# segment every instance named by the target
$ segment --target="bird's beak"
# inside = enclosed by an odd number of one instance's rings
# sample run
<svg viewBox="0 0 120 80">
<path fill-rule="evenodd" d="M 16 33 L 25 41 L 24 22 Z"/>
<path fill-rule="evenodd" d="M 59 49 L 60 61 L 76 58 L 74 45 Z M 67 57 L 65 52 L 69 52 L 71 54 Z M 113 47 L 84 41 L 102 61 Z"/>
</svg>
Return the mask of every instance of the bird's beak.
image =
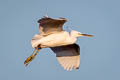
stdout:
<svg viewBox="0 0 120 80">
<path fill-rule="evenodd" d="M 81 36 L 93 37 L 93 35 L 85 34 L 79 33 L 80 37 Z"/>
</svg>

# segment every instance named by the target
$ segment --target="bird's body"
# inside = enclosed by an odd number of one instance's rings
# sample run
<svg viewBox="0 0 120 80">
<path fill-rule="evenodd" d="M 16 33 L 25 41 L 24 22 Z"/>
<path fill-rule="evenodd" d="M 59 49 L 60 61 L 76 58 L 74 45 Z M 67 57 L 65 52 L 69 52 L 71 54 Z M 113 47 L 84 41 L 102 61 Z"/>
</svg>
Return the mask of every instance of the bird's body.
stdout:
<svg viewBox="0 0 120 80">
<path fill-rule="evenodd" d="M 53 33 L 40 39 L 38 38 L 39 39 L 35 41 L 37 42 L 32 43 L 32 47 L 34 48 L 38 46 L 38 43 L 41 47 L 42 48 L 55 47 L 60 46 L 72 44 L 76 42 L 77 38 L 73 36 L 67 32 L 66 31 L 62 31 L 62 32 Z"/>
<path fill-rule="evenodd" d="M 32 47 L 36 49 L 35 50 L 32 55 L 25 60 L 24 64 L 27 66 L 35 57 L 39 51 L 40 49 L 45 48 L 51 48 L 51 50 L 55 53 L 57 58 L 59 62 L 64 68 L 66 70 L 78 69 L 80 65 L 80 47 L 76 44 L 77 38 L 81 36 L 85 36 L 92 37 L 92 35 L 84 34 L 81 33 L 77 31 L 72 30 L 70 33 L 66 31 L 65 32 L 62 28 L 63 24 L 67 21 L 65 18 L 54 19 L 47 16 L 48 17 L 41 18 L 43 19 L 38 20 L 39 25 L 40 35 L 35 35 L 32 40 L 31 43 L 32 43 Z"/>
</svg>

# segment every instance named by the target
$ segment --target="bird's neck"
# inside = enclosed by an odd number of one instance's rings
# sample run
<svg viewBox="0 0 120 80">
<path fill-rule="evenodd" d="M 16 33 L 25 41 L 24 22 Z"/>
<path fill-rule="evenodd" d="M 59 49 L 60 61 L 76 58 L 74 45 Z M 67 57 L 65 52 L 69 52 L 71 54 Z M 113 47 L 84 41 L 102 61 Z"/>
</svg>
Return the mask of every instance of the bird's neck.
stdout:
<svg viewBox="0 0 120 80">
<path fill-rule="evenodd" d="M 77 41 L 77 37 L 75 37 L 71 32 L 69 35 L 69 41 L 70 39 L 71 43 L 75 43 Z"/>
<path fill-rule="evenodd" d="M 71 30 L 71 33 L 69 34 L 71 38 L 76 38 L 76 36 Z"/>
</svg>

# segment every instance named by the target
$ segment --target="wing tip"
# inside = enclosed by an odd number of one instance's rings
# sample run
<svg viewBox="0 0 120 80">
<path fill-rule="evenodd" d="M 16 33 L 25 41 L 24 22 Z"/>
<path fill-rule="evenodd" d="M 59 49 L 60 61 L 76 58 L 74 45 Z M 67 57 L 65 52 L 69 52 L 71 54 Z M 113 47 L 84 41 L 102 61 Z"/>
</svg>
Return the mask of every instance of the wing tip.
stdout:
<svg viewBox="0 0 120 80">
<path fill-rule="evenodd" d="M 38 20 L 37 22 L 40 23 L 45 20 L 51 19 L 54 20 L 60 20 L 66 22 L 67 22 L 67 19 L 62 17 L 55 19 L 57 18 L 51 18 L 48 16 L 44 16 L 44 17 Z"/>
<path fill-rule="evenodd" d="M 41 23 L 41 21 L 48 19 L 50 18 L 45 16 L 44 17 L 38 20 L 38 21 L 36 22 Z"/>
<path fill-rule="evenodd" d="M 64 68 L 64 70 L 71 71 L 80 69 L 78 68 L 80 67 L 75 67 L 74 69 L 74 67 L 70 69 L 68 68 L 69 69 Z"/>
<path fill-rule="evenodd" d="M 79 69 L 79 67 L 76 67 L 76 69 Z"/>
</svg>

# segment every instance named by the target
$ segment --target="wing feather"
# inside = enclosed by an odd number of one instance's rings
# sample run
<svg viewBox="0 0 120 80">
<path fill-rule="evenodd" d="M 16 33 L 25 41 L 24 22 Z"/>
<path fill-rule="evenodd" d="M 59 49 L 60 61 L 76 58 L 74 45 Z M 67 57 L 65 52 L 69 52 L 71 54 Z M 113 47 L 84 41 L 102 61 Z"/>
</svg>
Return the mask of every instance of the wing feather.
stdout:
<svg viewBox="0 0 120 80">
<path fill-rule="evenodd" d="M 62 27 L 63 25 L 67 20 L 64 18 L 54 19 L 49 17 L 45 17 L 39 20 L 38 21 L 39 24 L 40 22 L 39 27 L 40 31 L 40 35 L 47 35 L 55 32 L 62 31 L 63 31 Z"/>
<path fill-rule="evenodd" d="M 56 53 L 56 56 L 58 61 L 65 70 L 67 70 L 71 71 L 73 69 L 79 69 L 80 63 L 80 48 L 77 44 L 73 44 L 71 45 L 63 46 L 55 47 L 51 48 L 54 53 Z"/>
</svg>

